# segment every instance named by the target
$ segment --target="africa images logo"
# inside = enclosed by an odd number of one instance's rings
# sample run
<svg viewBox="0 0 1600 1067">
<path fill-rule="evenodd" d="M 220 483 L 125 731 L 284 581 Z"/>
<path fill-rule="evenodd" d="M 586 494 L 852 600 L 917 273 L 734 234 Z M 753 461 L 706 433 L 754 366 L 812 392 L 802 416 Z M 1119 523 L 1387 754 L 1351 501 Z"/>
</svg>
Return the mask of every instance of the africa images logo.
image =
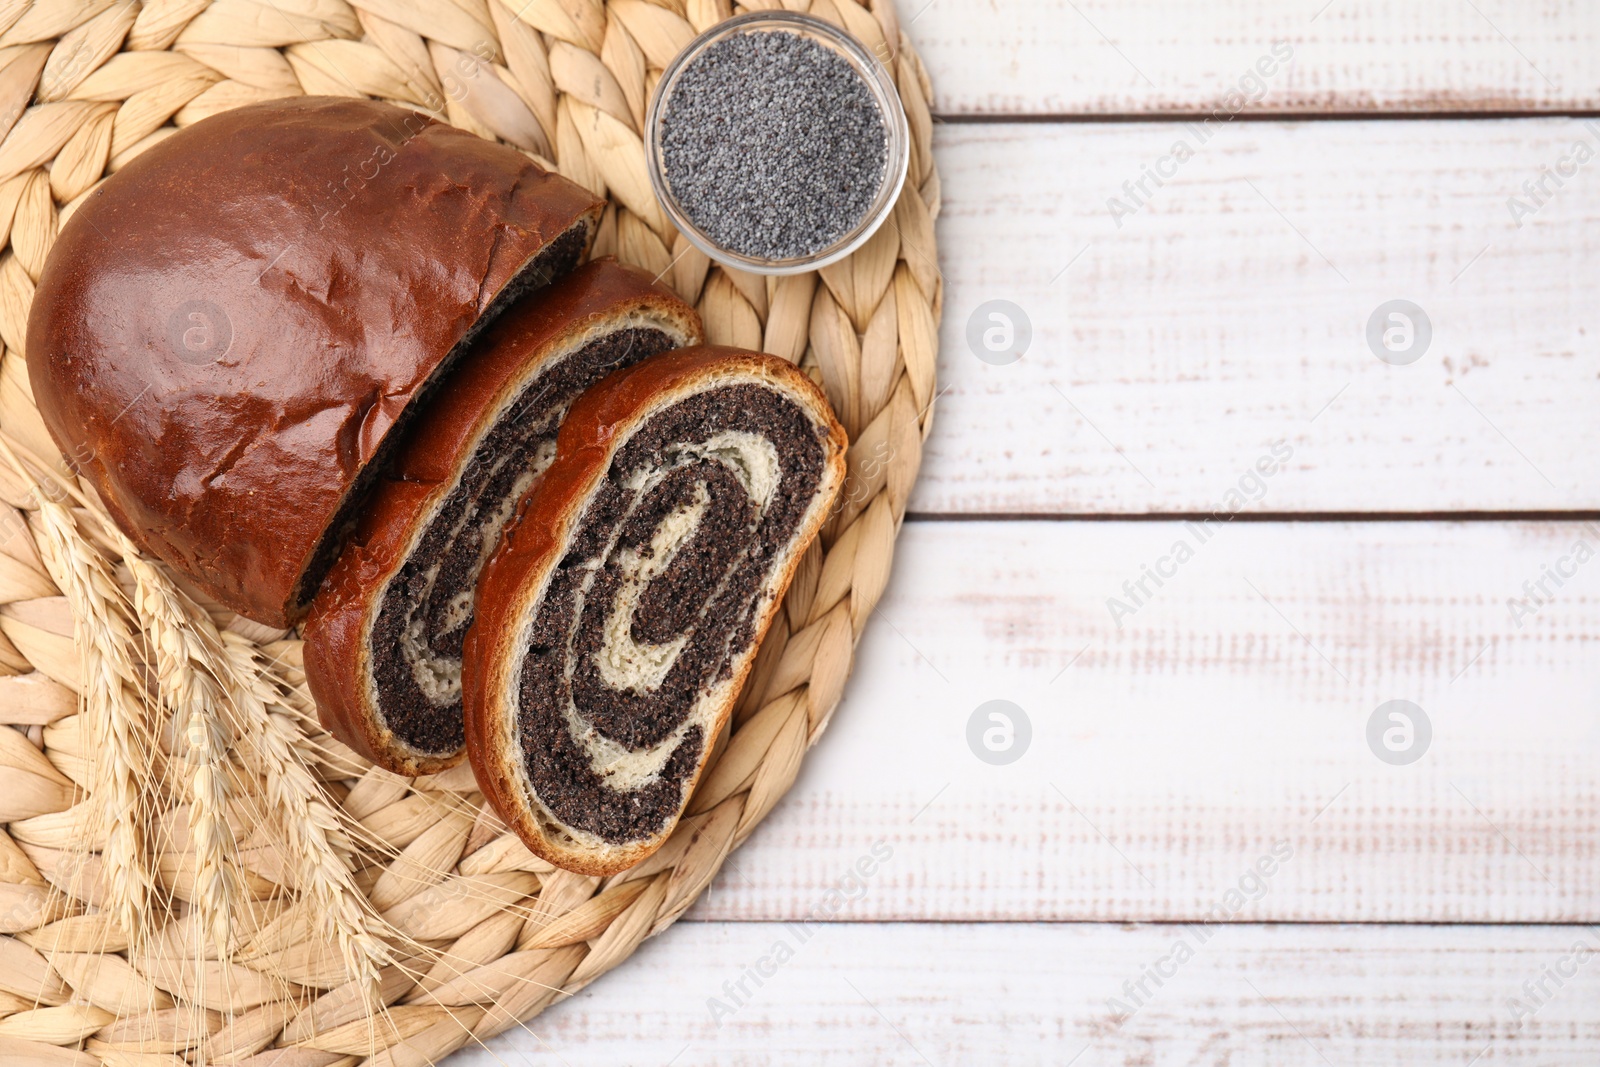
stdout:
<svg viewBox="0 0 1600 1067">
<path fill-rule="evenodd" d="M 1031 344 L 1032 328 L 1030 319 L 1021 307 L 1010 301 L 995 299 L 978 306 L 969 317 L 966 329 L 966 339 L 970 350 L 983 362 L 997 366 L 1009 365 L 1022 358 Z"/>
<path fill-rule="evenodd" d="M 1431 745 L 1432 733 L 1431 720 L 1420 706 L 1410 700 L 1396 699 L 1380 704 L 1369 717 L 1366 730 L 1367 746 L 1379 760 L 1394 766 L 1408 765 L 1421 759 Z"/>
<path fill-rule="evenodd" d="M 167 338 L 170 350 L 183 362 L 195 365 L 214 363 L 224 358 L 231 347 L 233 336 L 231 321 L 222 308 L 209 300 L 189 300 L 181 304 L 169 315 L 167 323 Z"/>
<path fill-rule="evenodd" d="M 1375 309 L 1370 316 L 1366 328 L 1366 338 L 1369 348 L 1379 360 L 1395 366 L 1407 366 L 1421 359 L 1431 345 L 1432 331 L 1431 321 L 1424 310 L 1414 302 L 1403 299 L 1395 299 L 1386 302 Z"/>
<path fill-rule="evenodd" d="M 1008 765 L 1022 758 L 1031 743 L 1032 732 L 1030 718 L 1019 705 L 1007 700 L 991 700 L 977 707 L 969 717 L 966 733 L 969 750 L 980 760 L 994 766 Z"/>
</svg>

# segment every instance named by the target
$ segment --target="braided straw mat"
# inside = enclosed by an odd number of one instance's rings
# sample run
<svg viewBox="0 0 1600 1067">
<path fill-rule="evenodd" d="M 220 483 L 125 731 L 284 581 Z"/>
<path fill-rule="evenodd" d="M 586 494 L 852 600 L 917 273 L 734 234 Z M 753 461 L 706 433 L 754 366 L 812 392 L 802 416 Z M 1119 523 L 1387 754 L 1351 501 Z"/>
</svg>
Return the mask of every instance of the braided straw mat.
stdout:
<svg viewBox="0 0 1600 1067">
<path fill-rule="evenodd" d="M 942 298 L 932 230 L 940 193 L 930 149 L 929 81 L 888 0 L 784 0 L 851 31 L 885 60 L 901 91 L 913 139 L 908 182 L 889 223 L 853 257 L 818 273 L 773 280 L 714 267 L 675 232 L 650 192 L 639 130 L 659 72 L 695 34 L 744 9 L 718 0 L 0 0 L 0 602 L 0 863 L 0 1064 L 270 1064 L 276 1067 L 427 1063 L 514 1026 L 587 985 L 681 915 L 787 789 L 842 693 L 856 641 L 883 590 L 934 399 L 936 323 Z M 595 248 L 659 273 L 701 309 L 711 340 L 787 356 L 820 380 L 851 436 L 849 483 L 838 511 L 805 559 L 687 816 L 664 848 L 634 869 L 603 881 L 558 870 L 532 856 L 484 806 L 468 767 L 411 781 L 369 766 L 320 729 L 304 683 L 299 640 L 220 611 L 137 554 L 59 459 L 32 403 L 22 344 L 33 289 L 60 225 L 106 175 L 178 128 L 234 106 L 299 93 L 375 96 L 438 113 L 460 127 L 513 144 L 610 200 Z"/>
</svg>

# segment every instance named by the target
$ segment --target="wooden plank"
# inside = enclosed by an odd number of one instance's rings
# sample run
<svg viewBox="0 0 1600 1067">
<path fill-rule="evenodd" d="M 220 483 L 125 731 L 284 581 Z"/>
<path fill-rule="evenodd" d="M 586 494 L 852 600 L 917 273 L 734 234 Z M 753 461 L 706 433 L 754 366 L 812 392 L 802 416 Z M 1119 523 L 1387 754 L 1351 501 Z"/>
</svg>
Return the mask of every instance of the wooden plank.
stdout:
<svg viewBox="0 0 1600 1067">
<path fill-rule="evenodd" d="M 1468 1061 L 1500 1065 L 1590 1064 L 1600 1060 L 1600 1022 L 1592 1009 L 1600 990 L 1600 936 L 1593 929 L 1552 927 L 1240 926 L 1213 931 L 1173 926 L 1042 925 L 824 924 L 807 931 L 780 924 L 679 924 L 579 997 L 555 1007 L 531 1024 L 449 1061 L 462 1067 L 545 1061 L 601 1065 L 804 1063 L 821 1065 L 1226 1064 L 1230 1067 L 1463 1067 Z M 1525 1017 L 1507 1003 L 1533 1004 L 1524 981 L 1546 989 Z M 1580 963 L 1572 947 L 1580 941 L 1590 950 Z M 1175 951 L 1180 942 L 1192 953 L 1179 963 Z"/>
<path fill-rule="evenodd" d="M 945 205 L 938 222 L 947 288 L 941 342 L 939 410 L 911 510 L 932 513 L 1210 513 L 1278 441 L 1293 453 L 1251 508 L 1275 513 L 1600 508 L 1600 450 L 1583 447 L 1600 406 L 1600 347 L 1593 321 L 1600 255 L 1600 161 L 1579 170 L 1518 228 L 1507 200 L 1584 138 L 1600 153 L 1600 121 L 1536 120 L 1237 124 L 1218 133 L 1139 206 L 1122 187 L 1195 133 L 1180 123 L 952 125 L 937 132 Z M 1380 360 L 1367 342 L 1368 324 L 1382 304 L 1399 298 L 1416 302 L 1431 322 L 1432 339 L 1409 366 Z M 1010 301 L 1031 321 L 1031 344 L 1018 362 L 998 366 L 979 358 L 988 301 Z M 1107 206 L 1113 196 L 1136 210 L 1114 222 Z"/>
<path fill-rule="evenodd" d="M 1600 913 L 1600 563 L 1600 525 L 1568 523 L 1265 523 L 1217 525 L 1205 542 L 1182 522 L 906 523 L 887 596 L 866 632 L 844 701 L 791 791 L 724 870 L 692 914 L 705 919 L 792 920 L 806 915 L 876 841 L 892 851 L 849 916 L 861 920 L 1192 920 L 1212 913 L 1233 921 L 1596 922 Z M 1013 701 L 1031 723 L 1031 738 L 1011 765 L 989 765 L 968 742 L 975 711 L 992 700 Z M 1382 704 L 1412 700 L 1432 726 L 1417 762 L 1393 766 L 1368 745 L 1369 722 Z M 1514 613 L 1507 603 L 1542 579 L 1551 595 Z M 1127 592 L 1149 566 L 1171 572 L 1162 585 Z M 1279 859 L 1262 888 L 1257 865 L 1265 855 Z M 1574 572 L 1558 589 L 1546 568 Z M 1193 558 L 1175 562 L 1180 541 Z"/>
<path fill-rule="evenodd" d="M 1245 113 L 1305 113 L 1571 110 L 1600 108 L 1600 69 L 1592 60 L 1600 46 L 1600 24 L 1587 0 L 1481 0 L 1467 5 L 1440 0 L 1403 4 L 1375 0 L 1313 0 L 1289 5 L 1264 5 L 1242 0 L 1159 0 L 1133 5 L 1107 0 L 1022 0 L 975 9 L 956 0 L 911 0 L 900 15 L 932 73 L 938 112 L 951 115 L 1084 114 L 1189 114 L 1242 105 Z"/>
</svg>

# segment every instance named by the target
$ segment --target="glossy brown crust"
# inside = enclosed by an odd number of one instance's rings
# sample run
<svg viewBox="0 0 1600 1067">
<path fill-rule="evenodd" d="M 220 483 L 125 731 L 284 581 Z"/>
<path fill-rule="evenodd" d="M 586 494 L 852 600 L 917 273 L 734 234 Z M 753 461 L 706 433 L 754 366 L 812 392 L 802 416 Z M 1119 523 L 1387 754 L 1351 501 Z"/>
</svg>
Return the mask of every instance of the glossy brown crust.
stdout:
<svg viewBox="0 0 1600 1067">
<path fill-rule="evenodd" d="M 754 652 L 765 634 L 806 549 L 820 529 L 844 480 L 847 438 L 820 389 L 797 367 L 779 358 L 722 346 L 706 346 L 662 354 L 612 375 L 592 388 L 572 407 L 559 435 L 556 460 L 525 496 L 479 580 L 475 621 L 466 637 L 463 660 L 463 698 L 467 752 L 479 787 L 499 815 L 535 854 L 565 869 L 587 875 L 609 875 L 628 868 L 654 852 L 670 834 L 677 818 L 659 835 L 597 854 L 547 837 L 530 814 L 516 776 L 521 751 L 500 741 L 506 720 L 516 712 L 505 702 L 520 624 L 550 570 L 561 558 L 571 525 L 578 520 L 595 484 L 606 475 L 616 448 L 659 405 L 712 379 L 761 377 L 790 389 L 828 430 L 820 493 L 827 499 L 809 515 L 764 615 L 757 621 L 751 645 L 710 736 L 719 733 L 754 662 Z M 691 780 L 697 782 L 714 747 L 708 738 Z"/>
<path fill-rule="evenodd" d="M 69 461 L 89 477 L 121 526 L 145 550 L 175 565 L 221 604 L 274 627 L 294 621 L 299 582 L 355 481 L 414 397 L 529 261 L 558 236 L 580 225 L 586 242 L 603 205 L 583 189 L 537 166 L 521 153 L 407 110 L 369 100 L 306 97 L 233 109 L 189 126 L 136 158 L 87 199 L 70 218 L 51 251 L 33 302 L 26 346 L 31 382 L 44 421 Z"/>
<path fill-rule="evenodd" d="M 520 390 L 554 349 L 576 335 L 637 312 L 651 312 L 691 344 L 704 337 L 697 312 L 647 273 L 608 259 L 593 261 L 540 293 L 517 301 L 477 342 L 406 431 L 392 468 L 374 489 L 362 519 L 314 601 L 303 630 L 305 671 L 323 725 L 348 746 L 393 772 L 410 776 L 437 772 L 459 763 L 464 754 L 441 759 L 420 758 L 386 733 L 367 695 L 369 634 L 387 582 L 404 562 L 422 517 L 432 514 L 439 497 L 450 492 L 505 399 Z"/>
</svg>

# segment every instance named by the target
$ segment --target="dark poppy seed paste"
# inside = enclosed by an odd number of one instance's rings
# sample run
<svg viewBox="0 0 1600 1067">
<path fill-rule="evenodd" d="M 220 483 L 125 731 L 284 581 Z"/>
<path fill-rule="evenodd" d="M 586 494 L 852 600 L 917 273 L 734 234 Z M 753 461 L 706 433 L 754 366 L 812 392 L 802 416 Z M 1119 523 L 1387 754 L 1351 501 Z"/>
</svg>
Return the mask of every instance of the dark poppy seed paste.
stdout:
<svg viewBox="0 0 1600 1067">
<path fill-rule="evenodd" d="M 529 640 L 519 672 L 517 727 L 526 772 L 539 801 L 562 823 L 616 844 L 657 834 L 678 815 L 709 738 L 699 718 L 733 682 L 730 665 L 752 646 L 764 592 L 814 503 L 825 469 L 824 439 L 807 413 L 777 389 L 733 383 L 698 392 L 654 413 L 618 451 L 579 518 L 527 632 Z"/>
<path fill-rule="evenodd" d="M 564 414 L 579 394 L 610 372 L 675 346 L 666 333 L 652 328 L 627 328 L 602 335 L 539 375 L 504 409 L 478 445 L 454 489 L 445 496 L 401 568 L 389 582 L 371 632 L 371 672 L 388 728 L 408 746 L 428 754 L 450 754 L 464 744 L 460 683 L 462 643 L 472 620 L 476 580 L 519 496 L 553 459 L 556 434 Z"/>
</svg>

